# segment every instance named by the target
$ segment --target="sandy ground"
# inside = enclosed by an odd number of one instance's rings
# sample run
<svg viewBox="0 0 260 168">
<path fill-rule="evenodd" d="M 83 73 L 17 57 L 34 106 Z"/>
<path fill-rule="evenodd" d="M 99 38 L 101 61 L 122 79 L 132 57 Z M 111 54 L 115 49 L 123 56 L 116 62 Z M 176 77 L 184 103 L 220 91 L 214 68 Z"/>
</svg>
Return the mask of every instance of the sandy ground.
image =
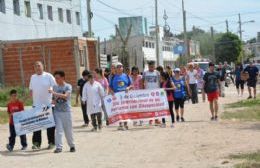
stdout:
<svg viewBox="0 0 260 168">
<path fill-rule="evenodd" d="M 164 168 L 199 168 L 232 167 L 235 161 L 230 161 L 226 164 L 222 164 L 230 154 L 255 151 L 260 149 L 260 123 L 245 123 L 229 121 L 210 122 L 208 103 L 198 103 L 198 105 L 186 104 L 185 117 L 188 122 L 182 123 L 177 123 L 175 128 L 170 128 L 168 125 L 167 128 L 149 127 L 148 126 L 131 128 L 129 131 L 120 132 L 113 128 L 104 128 L 102 132 L 96 133 L 89 132 L 91 128 L 81 128 L 82 120 L 82 115 L 79 108 L 75 108 L 73 113 L 74 125 L 74 134 L 76 145 L 77 153 L 68 153 L 69 147 L 64 142 L 64 152 L 60 154 L 54 154 L 53 151 L 49 151 L 44 149 L 40 151 L 33 151 L 30 149 L 24 152 L 19 151 L 20 148 L 19 139 L 17 139 L 17 144 L 14 152 L 10 153 L 6 151 L 5 146 L 8 136 L 8 126 L 4 125 L 0 126 L 0 168 L 12 167 L 31 168 L 119 168 L 141 168 L 146 167 L 152 168 L 157 167 Z M 221 109 L 222 113 L 224 104 L 240 100 L 233 88 L 228 88 L 226 97 L 220 99 Z M 46 133 L 44 130 L 43 135 L 43 143 L 42 147 L 47 147 Z M 28 138 L 29 145 L 31 148 L 31 134 Z"/>
</svg>

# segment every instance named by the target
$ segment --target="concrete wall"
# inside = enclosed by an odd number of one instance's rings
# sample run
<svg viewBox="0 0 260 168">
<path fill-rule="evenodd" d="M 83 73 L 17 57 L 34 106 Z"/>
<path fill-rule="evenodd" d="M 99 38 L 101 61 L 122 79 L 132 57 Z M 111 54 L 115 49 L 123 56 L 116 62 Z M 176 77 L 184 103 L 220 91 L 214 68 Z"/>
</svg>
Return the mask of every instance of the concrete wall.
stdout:
<svg viewBox="0 0 260 168">
<path fill-rule="evenodd" d="M 75 12 L 81 12 L 81 0 L 64 0 L 60 1 L 40 0 L 30 0 L 31 10 L 31 17 L 25 17 L 25 11 L 24 0 L 19 0 L 20 4 L 20 16 L 14 14 L 13 4 L 13 0 L 5 0 L 6 12 L 4 13 L 0 12 L 0 40 L 14 40 L 27 39 L 46 38 L 59 37 L 78 36 L 82 37 L 82 23 L 79 25 L 77 25 L 76 20 L 76 16 Z M 53 16 L 53 21 L 49 20 L 48 17 L 47 7 L 48 5 L 52 6 Z M 67 21 L 66 16 L 66 11 L 67 9 L 71 10 L 72 23 L 70 25 Z M 39 11 L 37 5 L 39 3 L 43 5 L 43 19 L 39 19 Z M 58 8 L 63 8 L 63 22 L 60 22 L 58 16 Z"/>
</svg>

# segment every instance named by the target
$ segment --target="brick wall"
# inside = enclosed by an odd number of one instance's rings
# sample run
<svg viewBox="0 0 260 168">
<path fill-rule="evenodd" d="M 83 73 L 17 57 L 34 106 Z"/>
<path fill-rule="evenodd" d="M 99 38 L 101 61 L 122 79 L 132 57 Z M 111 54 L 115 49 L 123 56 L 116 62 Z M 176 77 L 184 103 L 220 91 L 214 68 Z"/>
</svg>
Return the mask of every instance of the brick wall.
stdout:
<svg viewBox="0 0 260 168">
<path fill-rule="evenodd" d="M 52 73 L 56 70 L 64 70 L 66 74 L 66 80 L 75 86 L 77 78 L 76 74 L 76 70 L 74 54 L 74 39 L 65 39 L 61 40 L 46 40 L 30 42 L 28 41 L 20 42 L 11 42 L 5 43 L 3 50 L 3 54 L 4 76 L 5 85 L 8 86 L 22 85 L 21 70 L 19 60 L 19 50 L 21 50 L 22 62 L 24 73 L 25 83 L 28 87 L 31 75 L 35 73 L 34 72 L 33 65 L 35 61 L 42 61 L 45 65 L 45 71 Z"/>
</svg>

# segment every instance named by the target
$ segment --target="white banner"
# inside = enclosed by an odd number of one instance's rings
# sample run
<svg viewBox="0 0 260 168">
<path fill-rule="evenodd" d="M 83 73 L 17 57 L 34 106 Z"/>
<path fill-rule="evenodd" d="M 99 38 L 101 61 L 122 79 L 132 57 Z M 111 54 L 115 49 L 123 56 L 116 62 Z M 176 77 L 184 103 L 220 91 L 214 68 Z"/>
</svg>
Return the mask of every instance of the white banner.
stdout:
<svg viewBox="0 0 260 168">
<path fill-rule="evenodd" d="M 16 133 L 18 136 L 45 129 L 56 126 L 55 125 L 55 123 L 51 107 L 46 107 L 40 108 L 42 107 L 36 107 L 38 108 L 33 108 L 22 112 L 14 113 L 13 115 L 13 119 Z"/>
<path fill-rule="evenodd" d="M 110 95 L 109 95 L 105 97 L 104 102 L 108 116 L 110 124 L 114 124 L 120 121 L 133 120 L 142 120 L 156 118 L 162 118 L 167 116 L 170 115 L 168 102 L 165 90 L 163 89 L 156 89 L 154 90 L 137 90 L 129 91 L 128 93 L 124 92 L 120 92 L 115 94 L 114 96 Z"/>
</svg>

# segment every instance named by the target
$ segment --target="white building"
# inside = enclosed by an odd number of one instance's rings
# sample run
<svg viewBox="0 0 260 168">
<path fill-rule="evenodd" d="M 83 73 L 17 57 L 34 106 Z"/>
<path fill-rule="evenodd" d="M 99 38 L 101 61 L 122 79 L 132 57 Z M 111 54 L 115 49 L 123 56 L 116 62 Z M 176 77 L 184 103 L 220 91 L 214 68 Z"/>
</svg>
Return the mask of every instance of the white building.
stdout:
<svg viewBox="0 0 260 168">
<path fill-rule="evenodd" d="M 81 0 L 0 0 L 0 40 L 8 40 L 31 39 L 44 38 L 59 37 L 78 36 L 82 36 L 81 11 Z"/>
</svg>

